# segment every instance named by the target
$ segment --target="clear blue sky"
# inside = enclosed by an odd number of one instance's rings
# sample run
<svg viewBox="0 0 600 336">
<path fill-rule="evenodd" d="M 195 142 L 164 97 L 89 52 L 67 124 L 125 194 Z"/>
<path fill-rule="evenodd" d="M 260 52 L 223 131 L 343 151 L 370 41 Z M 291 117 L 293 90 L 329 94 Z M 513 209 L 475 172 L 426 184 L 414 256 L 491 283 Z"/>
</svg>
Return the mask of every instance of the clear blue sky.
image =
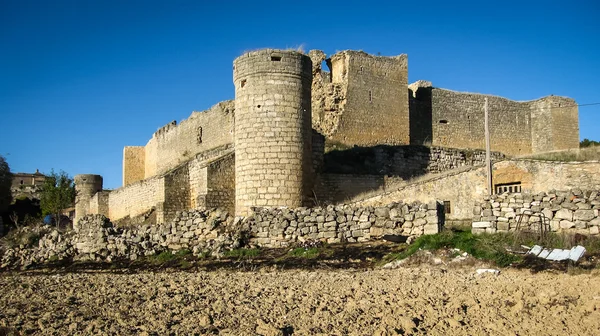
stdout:
<svg viewBox="0 0 600 336">
<path fill-rule="evenodd" d="M 233 98 L 232 60 L 246 50 L 268 47 L 283 48 L 304 45 L 305 50 L 321 49 L 330 54 L 338 50 L 353 49 L 385 55 L 409 54 L 409 82 L 421 79 L 431 80 L 436 87 L 498 95 L 517 100 L 530 100 L 551 94 L 572 97 L 580 104 L 600 102 L 600 4 L 597 0 L 581 1 L 388 1 L 234 1 L 28 0 L 0 0 L 0 154 L 5 156 L 13 172 L 63 170 L 70 174 L 91 173 L 104 175 L 105 188 L 115 188 L 121 185 L 122 150 L 125 145 L 145 145 L 154 131 L 168 122 L 187 118 L 193 110 L 203 110 L 220 101 Z M 599 140 L 600 105 L 580 108 L 580 137 Z"/>
</svg>

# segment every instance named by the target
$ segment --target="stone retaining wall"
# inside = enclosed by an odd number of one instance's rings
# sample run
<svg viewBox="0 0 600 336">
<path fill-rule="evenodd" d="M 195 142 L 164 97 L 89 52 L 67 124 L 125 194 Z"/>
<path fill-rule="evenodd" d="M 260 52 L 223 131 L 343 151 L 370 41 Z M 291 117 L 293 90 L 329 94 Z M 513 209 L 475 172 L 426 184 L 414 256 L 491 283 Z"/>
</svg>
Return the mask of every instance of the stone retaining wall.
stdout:
<svg viewBox="0 0 600 336">
<path fill-rule="evenodd" d="M 37 232 L 40 241 L 30 246 L 17 246 L 4 250 L 0 261 L 0 268 L 23 266 L 67 259 L 111 262 L 116 259 L 127 259 L 134 260 L 142 256 L 154 255 L 164 251 L 188 250 L 197 255 L 205 253 L 220 255 L 225 251 L 246 246 L 267 247 L 285 247 L 300 242 L 318 240 L 331 243 L 346 242 L 362 242 L 380 238 L 386 234 L 410 236 L 438 233 L 442 224 L 441 205 L 435 201 L 428 204 L 415 203 L 411 204 L 395 203 L 381 207 L 355 207 L 346 205 L 311 208 L 288 209 L 284 208 L 255 208 L 255 213 L 246 218 L 234 218 L 222 210 L 198 210 L 177 212 L 171 223 L 125 227 L 116 227 L 104 215 L 90 215 L 83 217 L 73 231 L 63 233 L 43 227 Z"/>
<path fill-rule="evenodd" d="M 600 219 L 599 215 L 600 207 L 600 197 L 598 191 L 583 191 L 579 189 L 574 189 L 569 191 L 559 191 L 541 192 L 537 194 L 516 193 L 510 194 L 493 195 L 482 202 L 477 202 L 474 208 L 474 214 L 472 226 L 472 233 L 487 233 L 515 231 L 519 222 L 521 229 L 539 231 L 541 224 L 547 231 L 599 235 Z"/>
<path fill-rule="evenodd" d="M 439 233 L 443 220 L 439 214 L 443 213 L 441 206 L 438 202 L 433 201 L 428 204 L 424 204 L 416 202 L 411 204 L 401 203 L 394 203 L 381 207 L 358 207 L 346 205 L 310 208 L 286 209 L 255 209 L 255 214 L 246 220 L 248 226 L 252 232 L 252 241 L 260 246 L 271 247 L 283 247 L 298 241 L 315 240 L 323 240 L 329 243 L 352 242 L 363 242 L 380 238 L 385 234 L 393 235 L 416 236 Z"/>
</svg>

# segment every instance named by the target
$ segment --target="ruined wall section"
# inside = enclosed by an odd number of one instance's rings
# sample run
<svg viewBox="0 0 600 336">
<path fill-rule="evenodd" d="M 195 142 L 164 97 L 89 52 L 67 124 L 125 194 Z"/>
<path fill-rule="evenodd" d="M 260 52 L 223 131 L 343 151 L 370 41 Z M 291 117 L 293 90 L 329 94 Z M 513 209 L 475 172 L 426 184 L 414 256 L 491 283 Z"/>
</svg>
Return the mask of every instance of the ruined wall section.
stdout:
<svg viewBox="0 0 600 336">
<path fill-rule="evenodd" d="M 145 146 L 125 146 L 123 153 L 123 187 L 134 182 L 142 180 L 145 178 Z"/>
<path fill-rule="evenodd" d="M 302 206 L 307 199 L 311 184 L 312 174 L 311 90 L 312 74 L 312 62 L 308 56 L 294 51 L 266 49 L 245 54 L 234 60 L 235 110 L 235 141 L 236 161 L 235 168 L 236 190 L 236 215 L 247 215 L 252 206 L 282 206 L 295 207 Z"/>
<path fill-rule="evenodd" d="M 110 191 L 106 190 L 97 192 L 90 200 L 89 214 L 100 214 L 108 217 L 109 211 L 109 197 Z"/>
<path fill-rule="evenodd" d="M 221 146 L 233 143 L 233 117 L 234 101 L 225 101 L 215 105 L 208 110 L 201 112 L 193 112 L 189 118 L 184 120 L 178 125 L 173 121 L 157 131 L 146 145 L 145 154 L 145 179 L 165 172 L 192 158 L 197 154 Z"/>
<path fill-rule="evenodd" d="M 460 148 L 472 148 L 485 149 L 484 123 L 484 100 L 488 97 L 489 118 L 491 145 L 491 149 L 510 155 L 520 155 L 532 153 L 531 136 L 531 118 L 529 108 L 529 103 L 512 101 L 501 97 L 471 93 L 457 92 L 443 89 L 433 88 L 431 92 L 432 106 L 432 129 L 433 145 Z"/>
<path fill-rule="evenodd" d="M 91 213 L 90 210 L 90 202 L 93 196 L 98 192 L 102 191 L 103 187 L 103 179 L 101 175 L 87 174 L 81 174 L 74 177 L 75 190 L 76 194 L 74 224 L 81 218 Z"/>
<path fill-rule="evenodd" d="M 532 153 L 539 153 L 557 150 L 571 149 L 579 147 L 578 107 L 576 102 L 569 98 L 554 96 L 549 96 L 531 102 L 530 104 L 532 123 Z"/>
<path fill-rule="evenodd" d="M 327 137 L 329 141 L 342 143 L 348 145 L 409 144 L 409 110 L 407 86 L 408 75 L 406 54 L 393 57 L 375 56 L 355 51 L 343 51 L 332 56 L 326 61 L 330 72 L 323 71 L 322 63 L 326 56 L 322 51 L 312 50 L 309 54 L 313 62 L 312 103 L 313 128 Z"/>
<path fill-rule="evenodd" d="M 409 115 L 407 86 L 408 82 L 408 64 L 407 55 L 401 55 L 394 57 L 386 57 L 374 56 L 361 52 L 347 51 L 340 54 L 347 59 L 347 100 L 337 133 L 335 137 L 345 144 L 362 145 L 389 144 L 393 145 L 408 144 L 410 140 L 409 135 Z M 333 55 L 332 64 L 343 60 L 335 60 L 341 56 Z M 336 77 L 334 72 L 334 83 Z"/>
</svg>

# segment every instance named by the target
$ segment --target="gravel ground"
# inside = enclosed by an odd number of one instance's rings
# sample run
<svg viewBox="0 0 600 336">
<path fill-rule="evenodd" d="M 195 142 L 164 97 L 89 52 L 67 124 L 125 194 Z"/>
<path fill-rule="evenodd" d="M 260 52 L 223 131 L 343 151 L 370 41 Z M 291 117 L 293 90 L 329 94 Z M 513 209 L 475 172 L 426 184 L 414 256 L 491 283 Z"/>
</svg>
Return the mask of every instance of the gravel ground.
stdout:
<svg viewBox="0 0 600 336">
<path fill-rule="evenodd" d="M 459 335 L 598 335 L 600 328 L 600 273 L 571 275 L 543 272 L 534 274 L 525 270 L 504 270 L 498 276 L 490 274 L 476 275 L 472 267 L 445 269 L 421 266 L 386 270 L 304 270 L 241 272 L 230 271 L 192 272 L 149 272 L 133 274 L 119 274 L 104 272 L 48 274 L 0 273 L 0 325 L 3 331 L 44 335 L 182 335 L 205 334 L 234 335 L 391 335 L 402 334 Z"/>
</svg>

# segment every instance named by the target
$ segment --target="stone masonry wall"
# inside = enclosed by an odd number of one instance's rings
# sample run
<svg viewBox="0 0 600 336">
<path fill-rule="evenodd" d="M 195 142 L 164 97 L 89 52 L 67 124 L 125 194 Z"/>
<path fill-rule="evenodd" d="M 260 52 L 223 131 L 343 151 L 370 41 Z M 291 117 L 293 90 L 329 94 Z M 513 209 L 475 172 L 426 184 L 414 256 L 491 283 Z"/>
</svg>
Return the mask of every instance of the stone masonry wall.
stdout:
<svg viewBox="0 0 600 336">
<path fill-rule="evenodd" d="M 450 213 L 446 213 L 446 222 L 471 222 L 473 202 L 480 200 L 487 194 L 486 179 L 486 174 L 483 167 L 471 167 L 460 170 L 447 172 L 430 178 L 418 180 L 393 190 L 388 189 L 383 193 L 352 203 L 361 206 L 377 206 L 397 200 L 428 202 L 435 199 L 450 202 Z M 566 190 L 578 188 L 589 190 L 600 190 L 600 162 L 555 162 L 532 160 L 506 160 L 493 163 L 492 179 L 494 184 L 520 183 L 522 191 L 535 194 L 551 189 Z"/>
<path fill-rule="evenodd" d="M 161 176 L 156 177 L 135 182 L 127 186 L 111 191 L 109 195 L 109 207 L 108 211 L 109 217 L 115 220 L 128 216 L 132 218 L 141 214 L 154 207 L 161 208 L 165 200 L 165 179 Z"/>
<path fill-rule="evenodd" d="M 434 174 L 466 166 L 482 165 L 485 161 L 485 150 L 469 150 L 437 147 L 413 146 L 379 146 L 363 148 L 359 147 L 346 150 L 341 150 L 329 152 L 324 156 L 324 172 L 329 173 L 360 174 L 370 174 L 398 176 L 407 179 L 427 174 Z M 492 161 L 502 160 L 505 156 L 498 152 L 491 152 Z"/>
<path fill-rule="evenodd" d="M 198 153 L 229 144 L 233 144 L 233 119 L 234 101 L 224 101 L 215 105 L 208 110 L 201 112 L 193 112 L 188 119 L 183 120 L 179 125 L 174 121 L 164 126 L 154 133 L 152 137 L 145 146 L 145 172 L 144 177 L 148 178 L 165 172 L 192 158 Z"/>
<path fill-rule="evenodd" d="M 141 146 L 125 146 L 123 153 L 123 187 L 134 182 L 142 180 L 145 178 L 145 147 Z"/>
<path fill-rule="evenodd" d="M 393 57 L 374 56 L 363 52 L 351 51 L 343 51 L 334 55 L 328 60 L 330 81 L 323 79 L 327 74 L 320 71 L 320 64 L 313 64 L 313 75 L 318 76 L 313 82 L 313 105 L 319 110 L 312 112 L 315 119 L 314 127 L 328 137 L 331 141 L 343 143 L 347 145 L 405 144 L 409 144 L 409 113 L 407 83 L 408 75 L 406 54 Z M 317 51 L 311 51 L 310 55 L 318 62 L 324 56 Z"/>
<path fill-rule="evenodd" d="M 235 105 L 235 141 L 236 215 L 247 215 L 251 206 L 283 206 L 296 207 L 301 206 L 307 201 L 312 173 L 311 85 L 312 75 L 312 65 L 310 57 L 295 51 L 266 49 L 247 53 L 235 59 L 234 64 Z"/>
<path fill-rule="evenodd" d="M 175 218 L 177 212 L 186 209 L 190 209 L 191 203 L 189 177 L 189 164 L 184 164 L 179 167 L 164 175 L 164 191 L 165 191 L 163 207 L 162 206 L 163 216 L 161 223 L 168 222 Z"/>
<path fill-rule="evenodd" d="M 235 158 L 234 153 L 207 165 L 207 176 L 209 177 L 207 182 L 206 207 L 209 208 L 220 208 L 234 214 L 235 208 Z"/>
<path fill-rule="evenodd" d="M 518 225 L 520 230 L 537 231 L 541 229 L 545 231 L 586 234 L 587 235 L 598 235 L 600 223 L 599 213 L 600 209 L 600 199 L 598 191 L 583 191 L 579 189 L 575 189 L 568 191 L 559 191 L 541 192 L 536 194 L 518 193 L 494 195 L 476 203 L 473 213 L 472 233 L 489 233 L 515 231 Z"/>
<path fill-rule="evenodd" d="M 350 242 L 363 242 L 380 238 L 384 235 L 394 235 L 415 236 L 438 233 L 441 229 L 442 221 L 440 214 L 441 205 L 434 201 L 427 204 L 415 203 L 411 204 L 401 203 L 395 203 L 376 208 L 345 205 L 310 208 L 286 209 L 257 209 L 253 215 L 247 219 L 247 224 L 252 232 L 251 240 L 260 246 L 271 247 L 284 247 L 298 241 L 315 240 L 322 240 L 329 243 Z"/>
<path fill-rule="evenodd" d="M 491 146 L 492 150 L 515 156 L 563 149 L 578 148 L 579 131 L 578 126 L 578 114 L 575 101 L 568 98 L 551 96 L 531 101 L 519 102 L 496 96 L 452 91 L 438 88 L 429 88 L 430 93 L 422 92 L 425 88 L 419 88 L 415 109 L 431 108 L 432 144 L 438 146 L 465 148 L 485 148 L 483 100 L 488 99 Z M 420 110 L 412 114 L 425 118 L 428 111 Z M 431 103 L 426 102 L 429 98 Z"/>
<path fill-rule="evenodd" d="M 177 212 L 170 222 L 162 224 L 116 227 L 103 215 L 85 215 L 77 224 L 73 232 L 60 233 L 56 231 L 40 232 L 41 237 L 38 244 L 30 246 L 21 246 L 4 251 L 0 260 L 0 268 L 26 267 L 32 264 L 39 264 L 51 261 L 71 259 L 75 260 L 110 261 L 117 259 L 127 259 L 134 260 L 140 257 L 153 255 L 166 251 L 189 250 L 196 255 L 207 253 L 214 255 L 222 255 L 224 251 L 248 246 L 269 247 L 283 247 L 306 241 L 341 242 L 364 242 L 381 238 L 386 234 L 412 237 L 439 232 L 442 222 L 440 205 L 434 201 L 429 204 L 412 203 L 414 204 L 396 203 L 376 208 L 369 207 L 363 208 L 345 205 L 311 208 L 268 208 L 255 209 L 256 213 L 246 218 L 233 218 L 225 211 L 219 209 L 184 211 Z"/>
<path fill-rule="evenodd" d="M 484 99 L 488 98 L 491 146 L 492 150 L 501 152 L 509 155 L 520 155 L 532 153 L 531 126 L 531 120 L 529 104 L 509 100 L 501 97 L 478 94 L 458 92 L 442 89 L 434 88 L 431 93 L 432 107 L 432 145 L 437 146 L 485 149 L 484 124 Z"/>
</svg>

